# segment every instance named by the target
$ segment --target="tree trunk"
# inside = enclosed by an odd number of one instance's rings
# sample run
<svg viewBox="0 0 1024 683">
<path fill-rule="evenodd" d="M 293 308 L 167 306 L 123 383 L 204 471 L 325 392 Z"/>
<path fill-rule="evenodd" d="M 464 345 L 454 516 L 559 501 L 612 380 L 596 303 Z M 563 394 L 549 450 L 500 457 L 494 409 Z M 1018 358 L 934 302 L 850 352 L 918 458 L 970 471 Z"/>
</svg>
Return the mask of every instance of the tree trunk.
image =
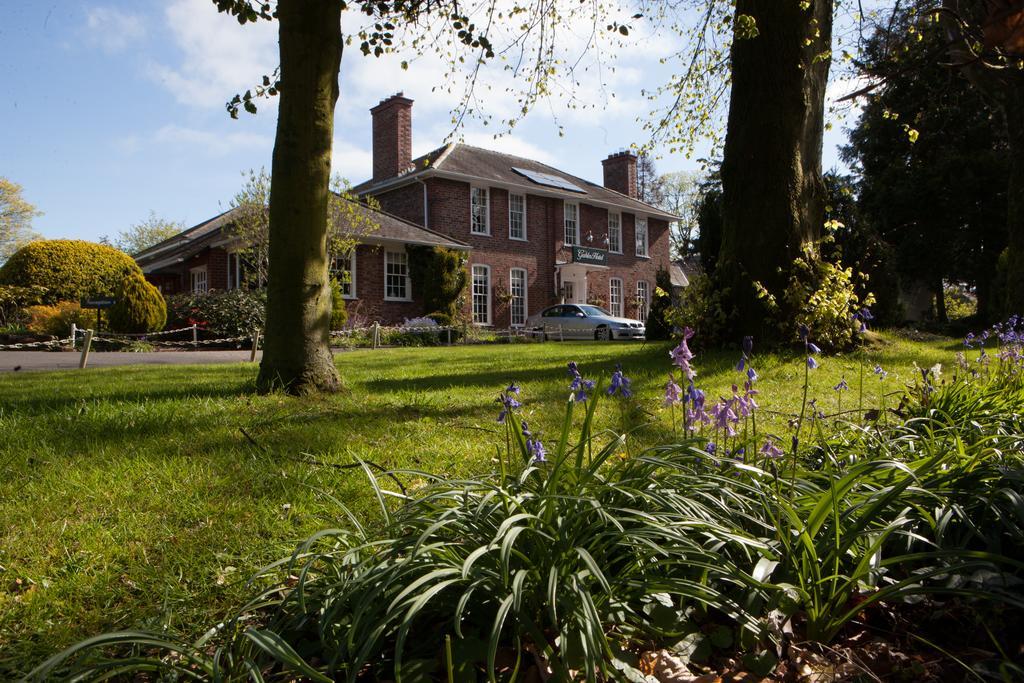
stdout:
<svg viewBox="0 0 1024 683">
<path fill-rule="evenodd" d="M 1018 73 L 1008 77 L 1001 106 L 1007 123 L 1010 160 L 1007 194 L 1007 219 L 1008 237 L 1005 267 L 1006 287 L 1005 298 L 1008 314 L 1024 314 L 1024 74 Z"/>
<path fill-rule="evenodd" d="M 933 284 L 935 300 L 935 309 L 936 321 L 940 323 L 948 323 L 948 314 L 943 280 L 940 278 Z"/>
<path fill-rule="evenodd" d="M 789 267 L 803 244 L 819 236 L 824 220 L 825 193 L 821 165 L 824 124 L 824 98 L 830 64 L 833 0 L 812 0 L 804 10 L 800 0 L 737 0 L 736 9 L 737 25 L 745 14 L 755 19 L 758 36 L 734 39 L 732 50 L 732 87 L 726 140 L 721 171 L 723 188 L 723 233 L 717 278 L 737 314 L 732 333 L 772 337 L 776 332 L 763 301 L 757 298 L 754 282 L 762 285 L 778 298 L 787 280 Z"/>
<path fill-rule="evenodd" d="M 264 353 L 257 382 L 260 391 L 281 388 L 292 394 L 337 390 L 340 381 L 329 346 L 331 293 L 328 281 L 327 234 L 334 110 L 339 93 L 338 80 L 342 46 L 340 19 L 341 4 L 336 0 L 280 0 L 277 6 L 280 55 L 280 94 L 278 122 L 272 161 L 272 175 L 269 208 L 269 261 L 267 314 Z"/>
</svg>

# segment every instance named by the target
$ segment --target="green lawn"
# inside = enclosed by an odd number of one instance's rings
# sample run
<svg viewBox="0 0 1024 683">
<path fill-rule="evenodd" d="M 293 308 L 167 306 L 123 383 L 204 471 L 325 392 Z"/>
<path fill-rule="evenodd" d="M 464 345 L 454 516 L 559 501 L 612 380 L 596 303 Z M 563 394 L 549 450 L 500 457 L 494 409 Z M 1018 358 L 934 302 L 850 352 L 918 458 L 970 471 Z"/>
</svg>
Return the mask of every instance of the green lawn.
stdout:
<svg viewBox="0 0 1024 683">
<path fill-rule="evenodd" d="M 669 413 L 659 406 L 669 364 L 669 344 L 563 343 L 348 352 L 336 358 L 346 389 L 335 396 L 303 399 L 251 395 L 255 365 L 126 368 L 4 375 L 0 385 L 0 680 L 22 672 L 58 648 L 95 632 L 133 627 L 172 628 L 193 635 L 235 607 L 246 593 L 245 581 L 255 569 L 291 551 L 294 543 L 319 528 L 345 523 L 334 499 L 372 520 L 374 501 L 360 470 L 329 467 L 363 458 L 389 468 L 413 468 L 451 475 L 485 472 L 503 431 L 495 423 L 497 393 L 511 381 L 521 383 L 525 417 L 534 431 L 553 439 L 567 393 L 566 362 L 577 359 L 585 376 L 608 376 L 618 361 L 632 379 L 641 411 L 628 416 L 614 401 L 603 402 L 597 423 L 609 427 L 650 422 L 631 437 L 631 450 L 672 437 Z M 866 354 L 865 404 L 877 407 L 880 394 L 897 391 L 917 373 L 911 365 L 950 364 L 959 345 L 949 339 L 918 342 L 889 339 Z M 788 413 L 799 409 L 804 367 L 800 355 L 757 357 L 763 428 L 782 433 Z M 826 412 L 836 411 L 835 385 L 844 374 L 853 389 L 844 399 L 844 409 L 856 404 L 861 356 L 821 358 L 821 367 L 811 373 L 812 393 Z M 739 376 L 733 369 L 738 351 L 699 353 L 694 366 L 709 397 L 726 393 Z M 883 382 L 869 372 L 877 362 L 891 373 Z"/>
</svg>

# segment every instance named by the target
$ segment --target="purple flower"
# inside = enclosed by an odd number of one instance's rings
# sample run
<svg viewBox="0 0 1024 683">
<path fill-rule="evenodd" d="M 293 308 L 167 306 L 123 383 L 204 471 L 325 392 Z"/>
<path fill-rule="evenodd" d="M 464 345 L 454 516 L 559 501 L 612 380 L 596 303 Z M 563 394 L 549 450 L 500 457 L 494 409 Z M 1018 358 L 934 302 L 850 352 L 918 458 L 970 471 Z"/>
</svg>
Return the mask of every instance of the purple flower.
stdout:
<svg viewBox="0 0 1024 683">
<path fill-rule="evenodd" d="M 888 375 L 888 372 L 884 370 L 881 366 L 876 364 L 876 365 L 873 369 L 873 373 L 879 376 L 879 379 L 882 380 L 886 379 Z"/>
<path fill-rule="evenodd" d="M 807 348 L 811 354 L 821 354 L 821 349 L 817 345 L 808 341 Z"/>
<path fill-rule="evenodd" d="M 742 343 L 742 347 L 744 355 L 749 357 L 752 353 L 753 345 L 753 336 L 745 336 Z"/>
<path fill-rule="evenodd" d="M 509 413 L 521 407 L 521 403 L 514 397 L 519 394 L 519 387 L 514 384 L 510 384 L 499 396 L 496 401 L 502 403 L 502 408 L 497 419 L 497 423 L 503 423 Z"/>
<path fill-rule="evenodd" d="M 814 369 L 818 368 L 818 364 L 816 360 L 815 360 L 813 356 L 808 356 L 806 360 L 806 364 L 809 369 Z"/>
<path fill-rule="evenodd" d="M 585 402 L 588 397 L 587 392 L 592 391 L 595 385 L 594 381 L 583 378 L 579 371 L 577 363 L 573 361 L 568 363 L 568 373 L 573 378 L 569 387 L 573 394 L 573 400 L 577 402 Z"/>
<path fill-rule="evenodd" d="M 753 367 L 749 367 L 747 371 L 748 382 L 756 382 L 759 377 Z"/>
<path fill-rule="evenodd" d="M 631 385 L 631 380 L 622 374 L 621 364 L 617 364 L 615 372 L 612 374 L 611 383 L 607 390 L 607 395 L 614 395 L 617 393 L 624 398 L 628 398 L 632 396 Z"/>
<path fill-rule="evenodd" d="M 528 455 L 532 457 L 533 463 L 542 463 L 547 462 L 546 451 L 539 439 L 531 439 L 526 442 L 526 444 Z"/>
<path fill-rule="evenodd" d="M 842 391 L 846 391 L 850 389 L 850 388 L 845 379 L 844 376 L 839 383 L 833 387 L 834 391 L 838 392 Z"/>
<path fill-rule="evenodd" d="M 809 335 L 809 329 L 807 325 L 801 323 L 798 327 L 798 333 L 800 340 L 806 342 Z"/>
<path fill-rule="evenodd" d="M 772 439 L 767 439 L 759 452 L 760 454 L 770 459 L 779 459 L 783 457 L 784 451 Z"/>
<path fill-rule="evenodd" d="M 667 406 L 677 405 L 682 403 L 681 391 L 681 387 L 675 383 L 671 373 L 669 379 L 665 387 L 664 401 L 664 405 Z"/>
<path fill-rule="evenodd" d="M 739 421 L 738 417 L 731 407 L 731 402 L 721 400 L 714 405 L 709 412 L 711 417 L 714 421 L 716 428 L 724 429 L 729 437 L 737 436 L 733 425 Z"/>
<path fill-rule="evenodd" d="M 738 362 L 735 367 L 736 372 L 743 372 L 745 368 L 746 356 L 742 356 Z"/>
<path fill-rule="evenodd" d="M 688 327 L 683 330 L 683 337 L 679 345 L 670 351 L 670 356 L 674 365 L 680 368 L 688 380 L 692 381 L 696 377 L 696 372 L 691 368 L 690 361 L 695 357 L 687 343 L 689 339 L 693 337 L 694 333 L 692 329 Z"/>
<path fill-rule="evenodd" d="M 705 450 L 708 454 L 713 455 L 717 452 L 717 445 L 713 442 L 708 442 L 705 447 Z"/>
<path fill-rule="evenodd" d="M 868 307 L 863 307 L 860 312 L 861 318 L 866 321 L 871 321 L 875 318 Z"/>
</svg>

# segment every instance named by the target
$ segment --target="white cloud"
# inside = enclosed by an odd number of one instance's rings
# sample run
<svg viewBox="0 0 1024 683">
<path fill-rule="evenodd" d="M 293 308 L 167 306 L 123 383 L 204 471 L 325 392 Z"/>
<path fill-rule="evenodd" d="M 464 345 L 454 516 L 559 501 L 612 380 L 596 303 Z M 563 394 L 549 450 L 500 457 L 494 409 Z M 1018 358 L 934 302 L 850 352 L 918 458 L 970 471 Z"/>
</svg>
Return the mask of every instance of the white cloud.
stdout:
<svg viewBox="0 0 1024 683">
<path fill-rule="evenodd" d="M 358 184 L 372 175 L 372 154 L 370 150 L 352 144 L 346 141 L 335 138 L 332 151 L 332 175 L 340 175 L 353 185 Z"/>
<path fill-rule="evenodd" d="M 276 24 L 263 21 L 242 26 L 233 17 L 218 12 L 215 5 L 207 0 L 174 0 L 165 11 L 167 26 L 174 43 L 182 54 L 181 63 L 175 66 L 158 63 L 150 64 L 149 71 L 151 77 L 163 84 L 180 103 L 207 108 L 222 107 L 227 100 L 257 84 L 264 75 L 270 75 L 278 63 Z M 262 102 L 261 109 L 276 107 L 276 99 Z"/>
<path fill-rule="evenodd" d="M 146 36 L 146 26 L 141 16 L 125 13 L 112 7 L 94 7 L 86 10 L 86 23 L 81 29 L 88 44 L 110 54 L 120 52 Z"/>
<path fill-rule="evenodd" d="M 207 156 L 223 156 L 236 151 L 258 148 L 271 149 L 273 142 L 270 138 L 254 133 L 242 132 L 224 133 L 205 131 L 169 123 L 156 131 L 153 136 L 154 142 L 180 149 L 187 147 Z"/>
</svg>

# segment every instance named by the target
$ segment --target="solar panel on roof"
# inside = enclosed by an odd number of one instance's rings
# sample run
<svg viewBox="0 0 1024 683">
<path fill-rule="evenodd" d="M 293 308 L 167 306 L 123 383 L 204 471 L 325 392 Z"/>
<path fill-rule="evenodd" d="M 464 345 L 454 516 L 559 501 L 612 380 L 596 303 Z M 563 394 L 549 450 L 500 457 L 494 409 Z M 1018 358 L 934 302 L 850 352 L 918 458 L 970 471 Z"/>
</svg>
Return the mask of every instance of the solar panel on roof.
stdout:
<svg viewBox="0 0 1024 683">
<path fill-rule="evenodd" d="M 587 192 L 578 186 L 560 177 L 550 174 L 514 167 L 513 166 L 512 170 L 537 184 L 584 194 Z"/>
</svg>

